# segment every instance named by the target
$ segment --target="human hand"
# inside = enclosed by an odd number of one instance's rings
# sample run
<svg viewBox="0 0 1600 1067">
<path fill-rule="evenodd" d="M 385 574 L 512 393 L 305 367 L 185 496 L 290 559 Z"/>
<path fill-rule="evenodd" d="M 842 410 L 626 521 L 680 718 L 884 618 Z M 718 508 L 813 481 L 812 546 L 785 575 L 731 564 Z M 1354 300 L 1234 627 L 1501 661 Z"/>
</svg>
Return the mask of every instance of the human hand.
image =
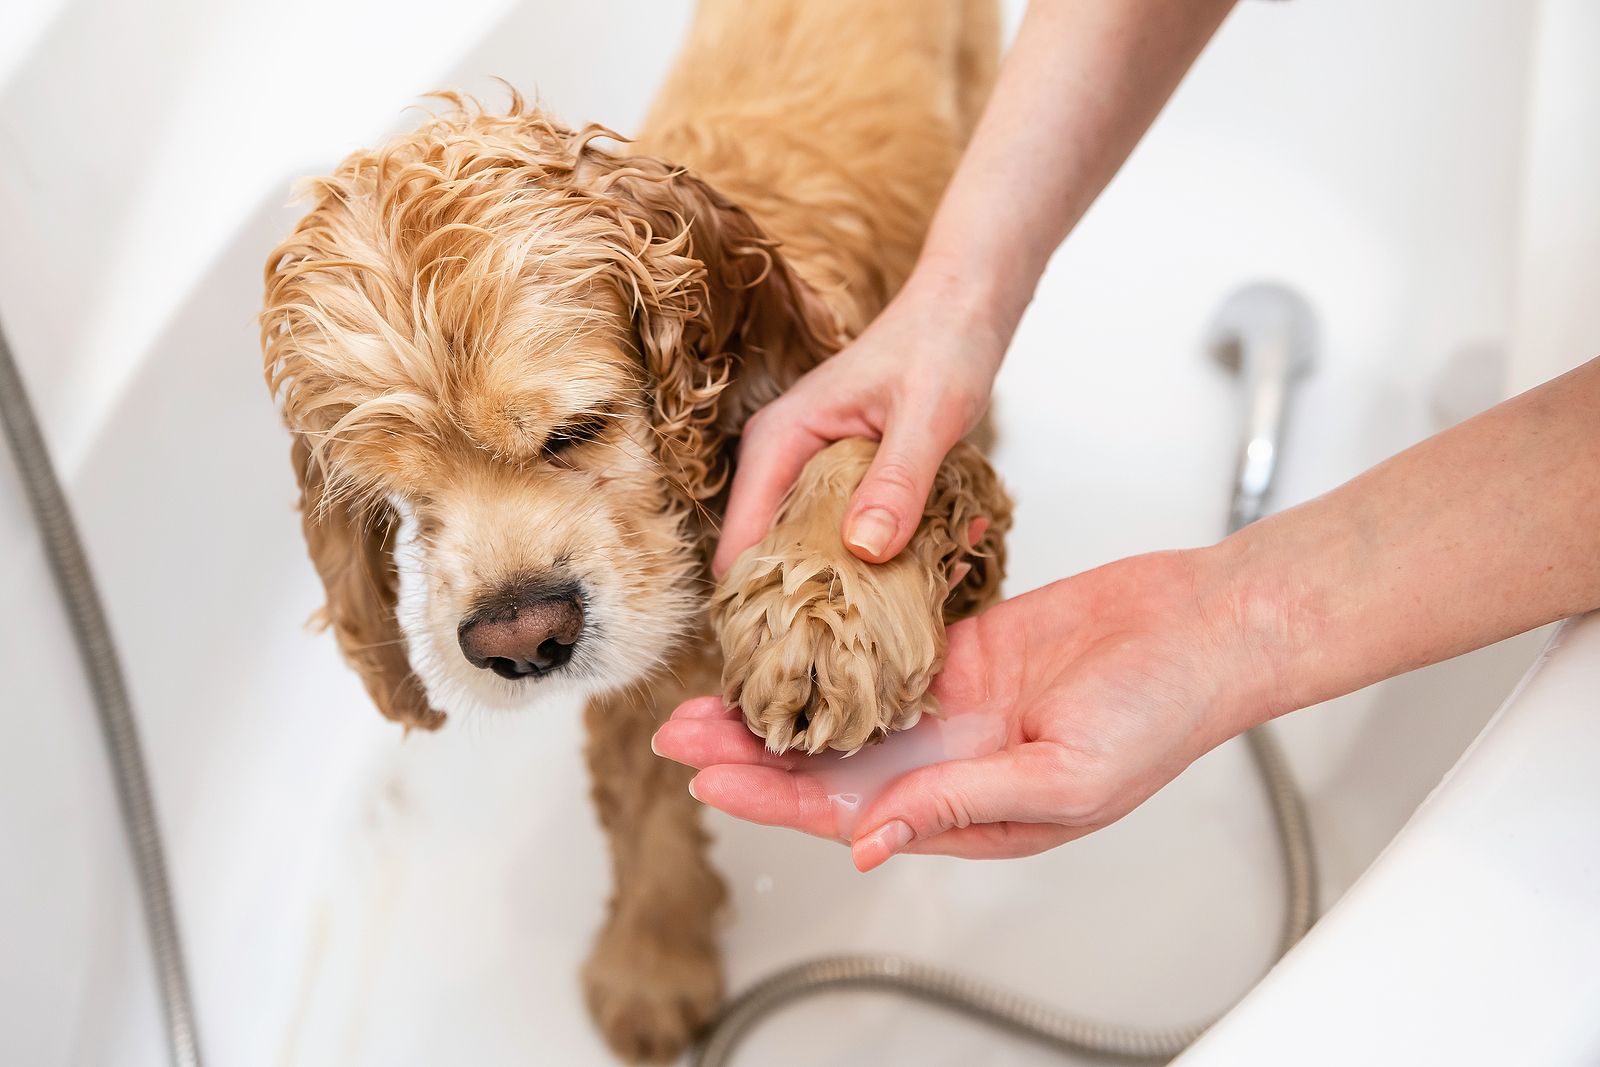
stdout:
<svg viewBox="0 0 1600 1067">
<path fill-rule="evenodd" d="M 899 852 L 938 853 L 975 858 L 1015 857 L 1041 852 L 1110 824 L 1140 804 L 1210 748 L 1267 717 L 1267 692 L 1250 670 L 1250 657 L 1225 585 L 1200 551 L 1136 556 L 1025 594 L 949 629 L 949 658 L 932 688 L 949 720 L 967 716 L 998 717 L 1000 747 L 987 755 L 932 764 L 895 779 L 863 812 L 849 841 L 857 868 L 868 871 Z M 655 736 L 657 753 L 700 769 L 690 788 L 700 801 L 747 820 L 843 840 L 841 818 L 813 757 L 771 754 L 717 698 L 702 698 L 682 705 Z"/>
<path fill-rule="evenodd" d="M 808 461 L 827 444 L 850 437 L 879 439 L 882 445 L 846 510 L 842 537 L 855 555 L 871 562 L 883 562 L 902 550 L 918 526 L 930 487 L 946 454 L 983 416 L 1008 333 L 990 324 L 973 299 L 953 292 L 954 283 L 927 280 L 913 279 L 857 340 L 807 374 L 746 422 L 713 570 L 721 576 L 742 552 L 764 536 L 782 499 Z"/>
</svg>

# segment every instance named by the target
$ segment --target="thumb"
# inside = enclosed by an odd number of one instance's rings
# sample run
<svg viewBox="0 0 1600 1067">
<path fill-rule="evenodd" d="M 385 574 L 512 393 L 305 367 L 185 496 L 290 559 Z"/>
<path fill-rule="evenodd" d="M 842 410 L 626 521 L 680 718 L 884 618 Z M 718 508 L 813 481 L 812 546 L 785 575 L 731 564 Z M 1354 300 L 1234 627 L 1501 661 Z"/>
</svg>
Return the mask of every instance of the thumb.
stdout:
<svg viewBox="0 0 1600 1067">
<path fill-rule="evenodd" d="M 1051 743 L 1033 742 L 977 758 L 952 760 L 913 771 L 892 784 L 864 815 L 851 845 L 854 862 L 861 871 L 870 870 L 911 846 L 951 830 L 992 823 L 1061 823 L 1062 793 L 1069 791 L 1062 749 Z"/>
<path fill-rule="evenodd" d="M 874 564 L 884 562 L 898 554 L 907 544 L 919 524 L 938 469 L 954 441 L 947 441 L 925 424 L 913 425 L 904 417 L 891 421 L 868 471 L 854 493 L 846 515 L 843 537 L 853 554 Z"/>
</svg>

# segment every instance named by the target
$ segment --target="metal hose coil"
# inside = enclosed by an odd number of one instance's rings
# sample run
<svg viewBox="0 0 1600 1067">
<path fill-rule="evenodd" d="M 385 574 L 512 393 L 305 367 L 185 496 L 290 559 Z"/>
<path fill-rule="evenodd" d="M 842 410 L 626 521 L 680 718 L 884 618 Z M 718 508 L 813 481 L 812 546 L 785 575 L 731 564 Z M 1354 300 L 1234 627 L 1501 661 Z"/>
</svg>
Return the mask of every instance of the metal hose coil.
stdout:
<svg viewBox="0 0 1600 1067">
<path fill-rule="evenodd" d="M 62 601 L 91 691 L 110 760 L 124 828 L 134 862 L 164 1015 L 171 1062 L 175 1067 L 198 1067 L 201 1062 L 195 1022 L 158 825 L 132 710 L 117 653 L 79 535 L 4 332 L 0 327 L 0 417 Z"/>
<path fill-rule="evenodd" d="M 895 993 L 966 1014 L 978 1020 L 1063 1051 L 1091 1052 L 1129 1060 L 1162 1061 L 1175 1058 L 1215 1022 L 1165 1028 L 1144 1028 L 1103 1023 L 1078 1017 L 1013 991 L 964 975 L 893 955 L 847 955 L 807 961 L 769 976 L 724 1006 L 704 1042 L 690 1055 L 693 1067 L 725 1067 L 739 1042 L 764 1018 L 796 1000 L 823 993 L 860 989 Z M 1272 808 L 1286 879 L 1286 913 L 1277 959 L 1287 952 L 1309 929 L 1317 913 L 1314 857 L 1306 814 L 1281 749 L 1268 726 L 1259 726 L 1247 733 L 1250 750 Z"/>
</svg>

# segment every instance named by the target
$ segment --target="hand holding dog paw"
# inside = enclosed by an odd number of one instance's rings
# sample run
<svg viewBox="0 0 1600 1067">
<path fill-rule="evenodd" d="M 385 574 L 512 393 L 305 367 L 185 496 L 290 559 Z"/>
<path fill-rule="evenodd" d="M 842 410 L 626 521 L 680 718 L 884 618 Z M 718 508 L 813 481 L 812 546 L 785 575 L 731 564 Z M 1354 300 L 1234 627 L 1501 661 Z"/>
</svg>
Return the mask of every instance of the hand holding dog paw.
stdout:
<svg viewBox="0 0 1600 1067">
<path fill-rule="evenodd" d="M 868 871 L 900 851 L 994 858 L 1035 854 L 1108 825 L 1141 803 L 1209 749 L 1265 716 L 1247 680 L 1245 648 L 1230 621 L 1236 613 L 1218 609 L 1218 585 L 1200 571 L 1193 553 L 1163 553 L 1124 560 L 1017 597 L 949 629 L 949 657 L 932 690 L 950 718 L 979 715 L 1003 722 L 1004 745 L 986 756 L 942 762 L 911 771 L 894 781 L 861 812 L 850 841 L 856 866 Z M 691 788 L 699 800 L 741 818 L 842 840 L 839 807 L 829 800 L 829 789 L 799 753 L 772 754 L 719 699 L 705 698 L 683 704 L 654 739 L 658 753 L 701 769 Z"/>
<path fill-rule="evenodd" d="M 984 414 L 1007 337 L 932 284 L 913 281 L 852 344 L 805 375 L 781 396 L 753 415 L 744 426 L 737 464 L 713 568 L 719 576 L 766 533 L 782 499 L 813 455 L 832 442 L 856 436 L 883 443 L 846 511 L 841 535 L 855 556 L 880 563 L 902 551 L 918 526 L 924 504 L 943 458 Z"/>
</svg>

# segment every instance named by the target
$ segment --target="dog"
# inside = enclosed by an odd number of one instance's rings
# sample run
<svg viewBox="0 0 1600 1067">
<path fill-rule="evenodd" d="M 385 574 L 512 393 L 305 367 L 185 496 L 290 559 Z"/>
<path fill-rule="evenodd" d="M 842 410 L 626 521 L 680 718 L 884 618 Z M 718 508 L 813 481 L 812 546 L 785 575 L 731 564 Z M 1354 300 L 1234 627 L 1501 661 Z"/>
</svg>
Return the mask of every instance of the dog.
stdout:
<svg viewBox="0 0 1600 1067">
<path fill-rule="evenodd" d="M 944 625 L 991 602 L 1000 582 L 1010 503 L 977 447 L 959 444 L 945 462 L 911 546 L 884 565 L 861 563 L 840 542 L 842 510 L 876 448 L 862 439 L 835 443 L 811 460 L 768 533 L 714 588 L 708 568 L 741 428 L 754 412 L 858 333 L 908 276 L 934 208 L 986 98 L 997 63 L 999 24 L 992 0 L 704 0 L 640 135 L 628 142 L 600 126 L 567 127 L 513 94 L 504 111 L 452 94 L 417 130 L 353 155 L 306 187 L 312 209 L 269 257 L 261 330 L 266 380 L 290 432 L 307 548 L 327 593 L 322 616 L 380 712 L 409 729 L 437 729 L 451 716 L 531 710 L 558 693 L 583 696 L 594 799 L 610 842 L 616 889 L 582 979 L 590 1012 L 612 1049 L 631 1062 L 674 1058 L 714 1014 L 723 993 L 714 922 L 725 896 L 681 768 L 651 754 L 652 730 L 681 699 L 721 687 L 773 749 L 854 749 L 914 722 L 945 652 Z"/>
</svg>

